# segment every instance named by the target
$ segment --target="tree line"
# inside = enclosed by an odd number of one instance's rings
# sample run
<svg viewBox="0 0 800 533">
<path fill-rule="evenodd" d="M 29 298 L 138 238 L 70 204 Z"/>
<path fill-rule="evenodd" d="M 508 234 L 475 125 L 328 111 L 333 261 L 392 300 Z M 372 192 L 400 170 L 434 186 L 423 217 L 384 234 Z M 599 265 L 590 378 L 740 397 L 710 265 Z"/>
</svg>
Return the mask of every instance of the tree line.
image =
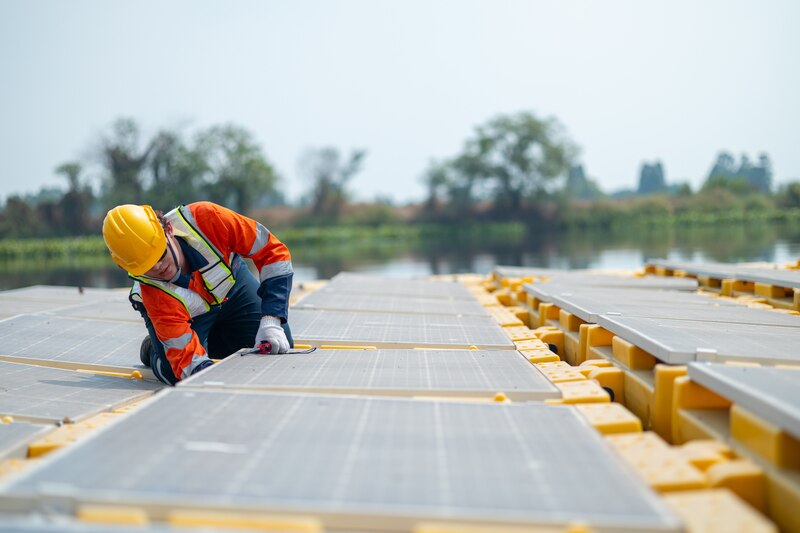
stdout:
<svg viewBox="0 0 800 533">
<path fill-rule="evenodd" d="M 453 157 L 431 161 L 421 177 L 427 192 L 425 200 L 411 211 L 410 221 L 450 223 L 469 221 L 516 221 L 562 225 L 591 223 L 589 216 L 602 220 L 644 206 L 671 213 L 710 210 L 733 204 L 764 209 L 800 206 L 800 183 L 791 183 L 772 193 L 772 165 L 767 154 L 761 154 L 755 164 L 744 154 L 738 162 L 729 152 L 720 152 L 701 188 L 695 193 L 687 183 L 668 184 L 663 162 L 643 162 L 637 188 L 606 194 L 580 163 L 579 149 L 556 118 L 541 118 L 529 112 L 497 116 L 476 127 Z M 163 129 L 146 138 L 136 120 L 122 117 L 101 134 L 90 159 L 64 162 L 54 171 L 65 180 L 65 188 L 45 189 L 34 195 L 11 195 L 0 209 L 0 238 L 19 238 L 96 234 L 106 209 L 122 203 L 147 203 L 163 210 L 197 200 L 210 200 L 247 214 L 288 203 L 280 187 L 281 178 L 250 131 L 232 124 L 210 126 L 189 135 L 178 129 Z M 293 207 L 295 225 L 327 225 L 345 222 L 380 223 L 400 221 L 388 199 L 357 211 L 347 186 L 363 167 L 367 153 L 359 148 L 345 154 L 335 147 L 310 148 L 300 157 L 300 173 L 308 188 L 301 201 Z M 99 176 L 99 187 L 90 185 Z"/>
</svg>

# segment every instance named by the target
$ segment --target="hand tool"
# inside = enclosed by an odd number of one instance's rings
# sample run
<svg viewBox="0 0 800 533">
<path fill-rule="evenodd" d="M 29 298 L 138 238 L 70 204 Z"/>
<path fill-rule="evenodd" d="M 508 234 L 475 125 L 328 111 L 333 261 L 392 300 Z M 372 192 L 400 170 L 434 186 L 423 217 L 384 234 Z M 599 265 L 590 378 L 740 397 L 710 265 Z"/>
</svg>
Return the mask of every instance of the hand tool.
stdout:
<svg viewBox="0 0 800 533">
<path fill-rule="evenodd" d="M 242 350 L 239 352 L 240 356 L 248 355 L 250 354 L 267 355 L 271 354 L 272 345 L 267 341 L 262 341 L 256 347 L 249 350 Z M 309 354 L 316 350 L 316 347 L 312 347 L 307 349 L 301 350 L 297 350 L 291 349 L 285 353 L 292 354 Z"/>
</svg>

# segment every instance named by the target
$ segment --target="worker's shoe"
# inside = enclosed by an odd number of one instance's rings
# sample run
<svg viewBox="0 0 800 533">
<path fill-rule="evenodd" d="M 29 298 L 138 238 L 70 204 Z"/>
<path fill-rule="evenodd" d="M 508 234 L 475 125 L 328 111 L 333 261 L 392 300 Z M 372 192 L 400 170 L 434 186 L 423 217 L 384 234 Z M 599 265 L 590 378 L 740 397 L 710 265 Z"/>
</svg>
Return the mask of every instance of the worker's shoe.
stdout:
<svg viewBox="0 0 800 533">
<path fill-rule="evenodd" d="M 148 334 L 143 340 L 140 347 L 140 359 L 143 365 L 150 367 L 151 363 L 152 343 L 150 338 Z"/>
</svg>

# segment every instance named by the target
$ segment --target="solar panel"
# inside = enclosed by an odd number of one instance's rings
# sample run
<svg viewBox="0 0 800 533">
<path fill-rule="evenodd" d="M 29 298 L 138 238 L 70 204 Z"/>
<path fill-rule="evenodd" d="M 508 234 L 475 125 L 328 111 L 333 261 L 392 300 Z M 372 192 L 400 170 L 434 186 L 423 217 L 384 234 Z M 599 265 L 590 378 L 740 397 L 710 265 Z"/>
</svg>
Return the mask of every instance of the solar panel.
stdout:
<svg viewBox="0 0 800 533">
<path fill-rule="evenodd" d="M 519 353 L 511 350 L 493 351 L 458 350 L 318 350 L 308 355 L 286 354 L 263 356 L 232 356 L 183 382 L 179 386 L 319 392 L 341 392 L 358 394 L 490 397 L 497 392 L 504 392 L 511 400 L 539 400 L 561 397 L 559 390 Z"/>
<path fill-rule="evenodd" d="M 400 296 L 384 296 L 354 293 L 348 294 L 326 288 L 322 288 L 305 297 L 294 305 L 295 309 L 316 309 L 373 312 L 409 313 L 489 316 L 485 308 L 476 300 L 453 299 L 449 300 L 404 297 Z"/>
<path fill-rule="evenodd" d="M 27 423 L 23 422 L 14 422 L 10 423 L 0 423 L 0 461 L 12 457 L 18 457 L 22 458 L 27 457 L 27 445 L 34 440 L 43 436 L 54 428 L 54 426 Z"/>
<path fill-rule="evenodd" d="M 800 362 L 800 353 L 797 348 L 800 344 L 800 328 L 716 322 L 695 322 L 687 320 L 600 315 L 597 320 L 599 325 L 648 352 L 662 361 L 675 364 L 683 364 L 693 361 L 737 361 L 773 364 Z"/>
<path fill-rule="evenodd" d="M 734 264 L 707 262 L 695 262 L 673 261 L 658 259 L 648 261 L 649 264 L 666 268 L 672 270 L 681 270 L 693 275 L 704 276 L 720 279 L 732 278 L 739 265 Z"/>
<path fill-rule="evenodd" d="M 121 525 L 106 523 L 97 524 L 51 513 L 43 513 L 42 515 L 24 516 L 6 515 L 0 523 L 0 533 L 175 533 L 176 529 L 165 525 L 156 525 L 150 524 L 146 526 L 127 525 Z M 178 531 L 183 533 L 204 532 L 211 531 L 207 528 L 198 529 L 181 527 Z M 213 531 L 218 533 L 229 532 L 233 533 L 237 531 L 241 533 L 242 529 L 234 530 L 221 529 L 214 527 Z"/>
<path fill-rule="evenodd" d="M 364 313 L 344 311 L 323 311 L 294 310 L 290 313 L 289 320 L 296 343 L 318 345 L 366 345 L 381 348 L 411 348 L 416 347 L 439 348 L 467 348 L 475 346 L 481 349 L 515 349 L 514 345 L 506 334 L 493 318 L 472 316 L 424 315 L 381 313 Z"/>
<path fill-rule="evenodd" d="M 621 306 L 622 312 L 615 314 L 619 316 L 639 316 L 643 317 L 672 319 L 684 321 L 689 320 L 699 322 L 716 322 L 746 325 L 759 325 L 794 328 L 800 328 L 800 316 L 793 315 L 760 309 L 750 308 L 743 306 L 705 307 L 667 306 L 662 307 L 654 306 L 649 309 L 645 306 L 638 309 L 626 312 L 624 306 Z"/>
<path fill-rule="evenodd" d="M 120 298 L 127 298 L 128 289 L 108 289 L 76 287 L 37 285 L 22 288 L 0 291 L 0 299 L 12 298 L 16 300 L 27 300 L 32 301 L 36 300 L 54 302 L 80 303 L 92 300 L 96 301 L 109 300 Z"/>
<path fill-rule="evenodd" d="M 597 323 L 601 314 L 632 317 L 662 318 L 680 320 L 691 320 L 705 322 L 718 322 L 796 327 L 800 327 L 800 317 L 772 311 L 752 308 L 721 300 L 692 294 L 678 293 L 673 294 L 688 297 L 685 299 L 668 297 L 669 293 L 661 291 L 648 298 L 627 298 L 628 294 L 607 294 L 600 296 L 596 294 L 580 295 L 567 295 L 563 293 L 552 296 L 552 302 L 588 322 Z"/>
<path fill-rule="evenodd" d="M 736 278 L 742 280 L 755 282 L 784 287 L 800 288 L 800 270 L 792 270 L 770 269 L 764 268 L 762 269 L 740 269 L 736 271 Z"/>
<path fill-rule="evenodd" d="M 690 363 L 688 373 L 691 379 L 726 398 L 800 439 L 800 369 L 724 365 L 712 363 Z"/>
<path fill-rule="evenodd" d="M 565 273 L 569 271 L 559 269 L 528 267 L 500 266 L 496 266 L 493 271 L 493 273 L 502 278 L 519 277 L 547 277 Z"/>
<path fill-rule="evenodd" d="M 142 325 L 144 324 L 141 314 L 134 309 L 126 297 L 121 299 L 113 301 L 93 302 L 67 306 L 50 311 L 50 314 L 58 316 L 104 320 L 110 320 L 132 322 Z"/>
<path fill-rule="evenodd" d="M 139 350 L 142 339 L 148 334 L 143 324 L 37 315 L 21 315 L 0 321 L 0 355 L 18 358 L 44 360 L 61 362 L 129 367 L 140 367 Z"/>
<path fill-rule="evenodd" d="M 451 281 L 439 281 L 417 280 L 387 278 L 343 272 L 333 277 L 325 287 L 330 290 L 342 293 L 366 293 L 380 295 L 392 295 L 416 298 L 463 299 L 475 301 L 475 298 L 462 283 Z"/>
<path fill-rule="evenodd" d="M 15 316 L 21 314 L 47 312 L 60 308 L 65 304 L 62 302 L 57 302 L 41 300 L 34 300 L 18 299 L 6 297 L 0 297 L 0 318 Z"/>
<path fill-rule="evenodd" d="M 644 531 L 681 531 L 681 524 L 577 412 L 570 407 L 525 403 L 499 404 L 312 395 L 196 391 L 172 389 L 91 438 L 75 444 L 39 468 L 27 472 L 3 488 L 4 492 L 45 508 L 56 498 L 66 506 L 89 502 L 145 507 L 237 510 L 245 508 L 312 515 L 339 528 L 366 529 L 377 523 L 388 529 L 409 530 L 421 520 L 433 519 L 463 522 L 542 524 L 586 523 L 599 530 Z"/>
<path fill-rule="evenodd" d="M 51 422 L 59 422 L 63 420 L 73 421 L 141 399 L 162 388 L 160 384 L 147 381 L 114 377 L 32 365 L 20 364 L 0 361 L 0 415 L 27 420 Z"/>
<path fill-rule="evenodd" d="M 669 291 L 659 290 L 645 291 L 638 289 L 619 289 L 613 290 L 588 288 L 572 288 L 547 293 L 538 297 L 546 300 L 590 323 L 596 323 L 598 315 L 606 313 L 620 313 L 630 316 L 661 317 L 680 317 L 685 309 L 702 310 L 707 313 L 711 313 L 720 308 L 748 309 L 738 304 L 724 300 L 681 291 Z"/>
<path fill-rule="evenodd" d="M 553 283 L 574 288 L 579 287 L 598 287 L 628 289 L 654 290 L 693 291 L 698 288 L 697 280 L 685 278 L 654 276 L 635 277 L 629 276 L 621 276 L 585 273 L 566 272 L 562 274 L 552 276 L 549 283 Z"/>
</svg>

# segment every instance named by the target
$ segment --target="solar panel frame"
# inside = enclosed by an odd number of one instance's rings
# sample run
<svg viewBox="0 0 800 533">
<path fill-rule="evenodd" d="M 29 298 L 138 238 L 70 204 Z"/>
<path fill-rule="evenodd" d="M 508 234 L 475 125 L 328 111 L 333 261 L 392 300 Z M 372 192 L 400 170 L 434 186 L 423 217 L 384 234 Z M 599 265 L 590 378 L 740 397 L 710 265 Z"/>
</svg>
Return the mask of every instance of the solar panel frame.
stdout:
<svg viewBox="0 0 800 533">
<path fill-rule="evenodd" d="M 34 285 L 25 287 L 0 291 L 0 299 L 12 298 L 18 300 L 75 303 L 83 303 L 89 301 L 101 301 L 127 297 L 128 289 L 107 289 L 87 287 L 76 287 L 41 285 Z"/>
<path fill-rule="evenodd" d="M 76 368 L 89 365 L 136 369 L 140 368 L 139 350 L 142 339 L 148 334 L 142 323 L 135 323 L 42 315 L 24 314 L 0 320 L 0 355 L 21 359 L 66 363 Z"/>
<path fill-rule="evenodd" d="M 14 421 L 9 423 L 0 423 L 0 461 L 16 457 L 23 458 L 27 457 L 27 448 L 28 444 L 39 438 L 44 436 L 56 427 L 51 425 L 29 423 L 20 421 Z"/>
<path fill-rule="evenodd" d="M 50 423 L 75 422 L 101 412 L 110 410 L 142 399 L 161 389 L 163 385 L 148 381 L 122 378 L 68 370 L 0 361 L 0 416 L 11 416 L 16 420 Z"/>
<path fill-rule="evenodd" d="M 668 312 L 679 316 L 684 309 L 743 308 L 738 304 L 719 299 L 681 291 L 666 291 L 662 290 L 644 291 L 637 289 L 600 290 L 586 289 L 578 289 L 549 293 L 549 301 L 589 323 L 596 323 L 599 315 L 615 313 L 631 316 L 667 317 Z"/>
<path fill-rule="evenodd" d="M 344 294 L 338 291 L 328 289 L 324 287 L 309 294 L 293 305 L 293 309 L 321 310 L 335 310 L 369 312 L 384 312 L 399 313 L 489 316 L 488 312 L 477 300 L 455 299 L 444 300 L 428 298 L 399 297 L 390 295 L 380 296 L 360 293 Z"/>
<path fill-rule="evenodd" d="M 413 280 L 397 278 L 385 278 L 374 276 L 343 272 L 333 277 L 324 287 L 329 290 L 344 293 L 363 293 L 421 298 L 456 299 L 475 300 L 474 296 L 463 283 L 455 281 L 445 281 Z"/>
<path fill-rule="evenodd" d="M 577 274 L 570 273 L 551 277 L 550 283 L 556 283 L 573 287 L 601 287 L 621 289 L 656 290 L 685 291 L 695 291 L 698 287 L 697 280 L 690 278 L 685 278 L 654 276 L 649 275 L 640 277 L 596 274 Z"/>
<path fill-rule="evenodd" d="M 503 266 L 499 265 L 493 269 L 493 274 L 501 278 L 532 277 L 548 277 L 569 272 L 569 271 L 561 269 L 530 267 Z"/>
<path fill-rule="evenodd" d="M 736 271 L 735 277 L 742 280 L 776 286 L 792 288 L 800 288 L 800 270 L 766 269 L 742 269 Z"/>
<path fill-rule="evenodd" d="M 218 388 L 241 390 L 264 390 L 407 396 L 437 396 L 491 398 L 498 392 L 503 392 L 512 402 L 561 398 L 560 391 L 533 365 L 518 352 L 509 350 L 489 351 L 463 350 L 327 350 L 321 349 L 309 354 L 279 354 L 267 356 L 230 356 L 209 368 L 179 383 L 179 387 Z"/>
<path fill-rule="evenodd" d="M 289 321 L 295 342 L 301 344 L 340 346 L 373 346 L 377 348 L 469 348 L 473 345 L 479 349 L 515 349 L 514 344 L 493 318 L 474 316 L 424 315 L 381 313 L 364 313 L 343 311 L 307 310 L 295 310 L 290 313 Z"/>
<path fill-rule="evenodd" d="M 728 399 L 792 435 L 800 440 L 800 369 L 744 366 L 736 366 L 705 362 L 707 363 L 689 363 L 688 368 L 688 375 L 694 381 Z"/>
<path fill-rule="evenodd" d="M 62 307 L 50 310 L 43 314 L 66 317 L 86 319 L 119 321 L 136 323 L 144 325 L 143 319 L 140 313 L 134 309 L 127 298 L 122 300 L 95 302 L 90 302 Z"/>
<path fill-rule="evenodd" d="M 694 322 L 690 320 L 600 315 L 597 323 L 605 329 L 638 346 L 658 359 L 673 364 L 685 364 L 691 361 L 723 361 L 756 362 L 767 364 L 782 364 L 800 361 L 800 353 L 796 350 L 800 342 L 800 328 L 715 322 Z"/>
<path fill-rule="evenodd" d="M 706 276 L 718 279 L 723 279 L 732 278 L 739 266 L 735 264 L 705 262 L 701 263 L 697 262 L 688 262 L 656 259 L 648 261 L 648 264 L 662 267 L 673 270 L 681 270 L 693 275 Z"/>
<path fill-rule="evenodd" d="M 176 529 L 165 524 L 150 524 L 146 526 L 128 525 L 104 523 L 93 524 L 87 521 L 71 517 L 63 516 L 52 513 L 44 513 L 35 515 L 24 515 L 14 514 L 3 516 L 0 522 L 0 533 L 175 533 Z M 203 532 L 207 533 L 209 528 L 188 528 L 182 527 L 178 530 L 184 533 Z M 213 531 L 217 533 L 242 533 L 241 529 L 232 530 L 214 527 Z"/>
<path fill-rule="evenodd" d="M 174 508 L 299 514 L 316 516 L 332 529 L 370 529 L 370 525 L 406 531 L 422 520 L 456 520 L 460 523 L 562 525 L 581 521 L 599 530 L 680 532 L 682 524 L 606 444 L 598 433 L 573 408 L 529 403 L 494 404 L 467 402 L 433 402 L 398 399 L 314 395 L 172 390 L 163 393 L 126 417 L 28 471 L 2 488 L 2 493 L 46 508 L 55 498 L 67 505 L 115 502 L 165 513 Z M 146 447 L 162 450 L 141 462 L 141 450 Z"/>
</svg>

